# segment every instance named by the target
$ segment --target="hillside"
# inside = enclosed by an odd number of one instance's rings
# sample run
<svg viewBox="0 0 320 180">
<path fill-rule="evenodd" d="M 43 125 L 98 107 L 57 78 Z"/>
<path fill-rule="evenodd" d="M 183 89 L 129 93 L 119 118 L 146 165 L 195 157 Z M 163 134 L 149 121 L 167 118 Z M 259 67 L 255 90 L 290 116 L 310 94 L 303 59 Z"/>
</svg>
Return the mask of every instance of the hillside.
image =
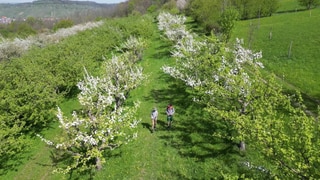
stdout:
<svg viewBox="0 0 320 180">
<path fill-rule="evenodd" d="M 57 0 L 37 0 L 39 1 L 34 1 L 30 3 L 20 3 L 14 4 L 4 3 L 0 3 L 0 16 L 4 16 L 12 18 L 21 19 L 28 17 L 37 17 L 42 18 L 49 17 L 60 18 L 67 17 L 76 13 L 86 15 L 84 14 L 90 11 L 111 11 L 117 4 L 101 4 L 89 1 L 79 1 Z"/>
<path fill-rule="evenodd" d="M 262 51 L 263 55 L 263 60 L 267 71 L 275 73 L 282 81 L 285 87 L 299 90 L 307 96 L 314 98 L 318 105 L 320 98 L 319 94 L 320 88 L 318 80 L 320 74 L 318 68 L 318 59 L 319 53 L 318 49 L 319 43 L 318 28 L 319 30 L 320 9 L 317 8 L 310 11 L 301 11 L 289 13 L 275 14 L 274 16 L 265 18 L 242 21 L 237 22 L 233 36 L 235 38 L 242 38 L 247 47 L 256 51 Z"/>
</svg>

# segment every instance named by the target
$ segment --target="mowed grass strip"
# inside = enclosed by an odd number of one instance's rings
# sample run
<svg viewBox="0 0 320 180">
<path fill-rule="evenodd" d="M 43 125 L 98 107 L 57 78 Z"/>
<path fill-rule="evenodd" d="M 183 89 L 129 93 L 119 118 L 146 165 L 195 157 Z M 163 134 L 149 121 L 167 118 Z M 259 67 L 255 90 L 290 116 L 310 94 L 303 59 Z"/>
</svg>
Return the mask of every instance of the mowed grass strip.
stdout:
<svg viewBox="0 0 320 180">
<path fill-rule="evenodd" d="M 267 70 L 274 73 L 283 81 L 293 86 L 298 90 L 305 94 L 312 97 L 317 100 L 320 100 L 320 86 L 318 80 L 320 76 L 319 67 L 319 62 L 318 58 L 320 51 L 319 52 L 320 39 L 319 35 L 320 23 L 320 9 L 319 8 L 309 11 L 304 11 L 288 13 L 278 14 L 269 17 L 244 21 L 239 21 L 236 25 L 233 37 L 234 38 L 238 37 L 244 39 L 245 45 L 251 49 L 257 51 L 262 51 L 263 55 L 263 62 L 265 65 Z"/>
<path fill-rule="evenodd" d="M 143 85 L 131 92 L 128 101 L 129 104 L 134 101 L 140 101 L 141 105 L 137 116 L 142 120 L 138 128 L 138 138 L 115 150 L 106 153 L 106 163 L 101 171 L 97 172 L 93 179 L 207 179 L 221 177 L 221 172 L 227 172 L 237 174 L 242 162 L 251 158 L 248 156 L 240 156 L 236 145 L 229 140 L 213 137 L 213 133 L 217 131 L 223 131 L 223 125 L 220 125 L 218 121 L 206 114 L 202 107 L 197 105 L 192 102 L 192 93 L 179 81 L 175 80 L 162 72 L 161 67 L 165 64 L 174 64 L 175 62 L 170 56 L 172 44 L 161 38 L 160 32 L 157 32 L 152 38 L 148 39 L 148 47 L 145 52 L 143 60 L 140 62 L 144 69 L 145 74 L 148 76 Z M 52 163 L 50 157 L 50 152 L 40 140 L 35 140 L 36 147 L 32 150 L 33 154 L 17 171 L 11 175 L 9 179 L 68 179 L 70 176 L 54 175 L 51 174 L 52 169 Z M 175 118 L 172 130 L 167 130 L 166 125 L 166 117 L 165 110 L 168 103 L 172 103 L 176 111 Z M 156 133 L 151 133 L 150 128 L 151 123 L 150 114 L 153 107 L 157 107 L 159 112 L 159 117 L 157 129 Z M 66 115 L 79 106 L 73 100 L 63 102 L 62 107 Z M 45 137 L 51 139 L 60 133 L 56 123 L 54 128 L 44 132 Z M 89 179 L 88 175 L 73 174 L 70 179 Z M 156 24 L 154 26 L 156 32 Z"/>
<path fill-rule="evenodd" d="M 212 134 L 218 130 L 217 123 L 211 118 L 207 116 L 202 107 L 195 105 L 192 101 L 192 96 L 183 83 L 180 82 L 163 73 L 161 67 L 165 64 L 174 64 L 175 62 L 170 56 L 172 44 L 164 41 L 159 34 L 149 41 L 149 46 L 145 53 L 144 58 L 141 64 L 144 68 L 148 78 L 143 85 L 130 93 L 131 97 L 130 101 L 135 100 L 139 100 L 141 104 L 138 116 L 142 120 L 138 129 L 139 133 L 136 140 L 110 153 L 113 155 L 108 159 L 104 170 L 97 174 L 96 179 L 199 179 L 209 179 L 215 177 L 221 177 L 221 171 L 236 172 L 240 161 L 247 157 L 240 157 L 237 148 L 234 144 L 213 137 Z M 168 103 L 172 103 L 176 111 L 174 118 L 173 128 L 169 131 L 166 127 L 167 124 L 165 110 Z M 157 129 L 155 133 L 151 133 L 150 129 L 151 123 L 150 113 L 153 107 L 158 108 L 159 113 L 159 117 Z"/>
</svg>

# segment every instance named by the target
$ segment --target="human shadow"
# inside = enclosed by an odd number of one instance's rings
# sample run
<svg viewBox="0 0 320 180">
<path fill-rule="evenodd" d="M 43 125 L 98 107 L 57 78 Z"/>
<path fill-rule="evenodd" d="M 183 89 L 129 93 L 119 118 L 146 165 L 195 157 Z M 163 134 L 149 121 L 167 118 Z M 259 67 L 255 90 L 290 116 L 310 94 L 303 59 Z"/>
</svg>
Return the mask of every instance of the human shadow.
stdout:
<svg viewBox="0 0 320 180">
<path fill-rule="evenodd" d="M 162 120 L 158 119 L 157 122 L 156 128 L 155 131 L 164 130 L 165 130 L 167 126 L 166 122 L 165 122 Z M 142 127 L 147 129 L 151 132 L 149 133 L 153 133 L 151 122 L 150 123 L 146 123 L 145 122 L 141 123 Z"/>
<path fill-rule="evenodd" d="M 142 127 L 147 129 L 151 132 L 149 133 L 152 133 L 152 127 L 150 123 L 141 123 L 141 125 L 144 126 Z"/>
<path fill-rule="evenodd" d="M 183 113 L 182 111 L 192 103 L 192 99 L 190 99 L 190 95 L 187 91 L 187 89 L 183 82 L 179 81 L 178 81 L 172 77 L 166 74 L 162 73 L 159 77 L 159 81 L 168 82 L 170 83 L 167 88 L 158 89 L 154 89 L 150 91 L 150 93 L 143 97 L 145 101 L 149 101 L 153 100 L 159 104 L 168 104 L 170 103 L 174 105 L 177 112 L 179 112 Z M 165 113 L 165 108 L 162 112 L 161 110 L 160 113 Z"/>
</svg>

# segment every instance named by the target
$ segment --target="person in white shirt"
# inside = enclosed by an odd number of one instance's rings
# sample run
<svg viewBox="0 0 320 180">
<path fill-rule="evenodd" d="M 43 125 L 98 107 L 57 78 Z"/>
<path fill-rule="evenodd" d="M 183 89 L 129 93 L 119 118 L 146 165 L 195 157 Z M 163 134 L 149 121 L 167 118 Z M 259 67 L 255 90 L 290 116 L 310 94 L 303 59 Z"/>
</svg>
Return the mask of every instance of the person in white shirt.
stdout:
<svg viewBox="0 0 320 180">
<path fill-rule="evenodd" d="M 153 108 L 152 112 L 151 113 L 152 127 L 152 132 L 154 132 L 156 128 L 158 116 L 158 112 L 156 108 Z"/>
</svg>

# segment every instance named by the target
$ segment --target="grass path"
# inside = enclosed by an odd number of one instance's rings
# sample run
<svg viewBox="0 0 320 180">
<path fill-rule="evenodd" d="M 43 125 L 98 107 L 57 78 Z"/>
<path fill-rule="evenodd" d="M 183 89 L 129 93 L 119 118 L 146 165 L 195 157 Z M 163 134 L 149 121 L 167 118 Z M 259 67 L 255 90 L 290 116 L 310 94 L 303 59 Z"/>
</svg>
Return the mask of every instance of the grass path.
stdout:
<svg viewBox="0 0 320 180">
<path fill-rule="evenodd" d="M 141 106 L 138 114 L 142 120 L 138 129 L 138 138 L 134 141 L 123 147 L 114 151 L 112 157 L 108 159 L 104 170 L 97 174 L 96 179 L 197 179 L 209 179 L 216 176 L 222 168 L 228 169 L 230 162 L 233 167 L 238 155 L 234 147 L 213 138 L 212 135 L 215 130 L 211 119 L 205 119 L 202 108 L 195 107 L 191 101 L 191 97 L 186 91 L 185 86 L 181 84 L 162 72 L 161 67 L 165 64 L 171 64 L 175 62 L 170 57 L 170 45 L 163 41 L 158 33 L 150 42 L 148 48 L 145 53 L 144 60 L 140 63 L 144 68 L 144 72 L 148 75 L 148 79 L 142 86 L 131 92 L 131 97 L 141 102 Z M 168 103 L 172 103 L 176 111 L 172 130 L 166 130 L 166 118 L 165 109 Z M 150 132 L 151 120 L 150 115 L 153 107 L 157 107 L 159 112 L 157 131 L 153 133 Z"/>
<path fill-rule="evenodd" d="M 162 65 L 174 62 L 170 57 L 168 48 L 164 41 L 160 40 L 159 36 L 155 36 L 154 39 L 149 42 L 149 47 L 146 51 L 142 65 L 144 67 L 144 71 L 148 76 L 147 81 L 140 87 L 132 92 L 131 96 L 140 101 L 141 105 L 138 115 L 142 120 L 138 129 L 139 133 L 138 139 L 119 150 L 122 153 L 120 157 L 111 158 L 107 163 L 106 168 L 113 171 L 99 174 L 104 177 L 108 177 L 112 179 L 162 179 L 173 178 L 172 171 L 175 171 L 182 163 L 177 164 L 178 161 L 184 161 L 183 159 L 177 160 L 179 156 L 177 149 L 165 145 L 170 143 L 170 137 L 172 138 L 175 130 L 169 131 L 166 128 L 166 121 L 165 108 L 168 103 L 174 103 L 174 97 L 170 93 L 170 77 L 164 74 L 160 69 Z M 150 113 L 153 107 L 157 107 L 159 114 L 157 130 L 155 133 L 151 133 L 150 129 L 151 123 Z M 175 103 L 174 105 L 177 112 L 175 117 L 179 119 L 179 108 Z"/>
<path fill-rule="evenodd" d="M 138 138 L 122 147 L 108 153 L 106 163 L 101 171 L 97 172 L 93 179 L 153 179 L 208 179 L 221 176 L 220 171 L 227 171 L 235 172 L 236 165 L 239 159 L 237 148 L 220 139 L 213 138 L 212 135 L 217 129 L 215 122 L 210 118 L 206 118 L 201 107 L 197 107 L 192 103 L 190 94 L 186 91 L 185 86 L 162 72 L 161 67 L 165 64 L 171 64 L 175 62 L 170 57 L 170 49 L 171 45 L 160 38 L 160 34 L 156 33 L 150 40 L 141 63 L 148 78 L 141 86 L 130 93 L 129 102 L 139 100 L 141 103 L 138 115 L 141 121 L 138 127 Z M 25 163 L 18 168 L 16 173 L 12 171 L 5 179 L 14 179 L 18 180 L 33 179 L 63 179 L 60 175 L 51 175 L 52 167 L 50 156 L 50 152 L 40 140 L 35 140 L 36 146 L 29 152 L 33 152 Z M 172 103 L 176 110 L 174 123 L 172 130 L 166 130 L 166 118 L 165 109 L 168 103 Z M 152 134 L 150 130 L 151 121 L 150 114 L 153 107 L 157 107 L 159 112 L 157 131 Z M 52 136 L 59 134 L 59 128 L 54 128 L 47 131 Z M 70 179 L 88 179 L 87 176 L 75 175 Z M 67 174 L 64 179 L 69 179 Z M 69 103 L 63 106 L 71 106 Z M 52 137 L 44 136 L 50 139 Z"/>
</svg>

